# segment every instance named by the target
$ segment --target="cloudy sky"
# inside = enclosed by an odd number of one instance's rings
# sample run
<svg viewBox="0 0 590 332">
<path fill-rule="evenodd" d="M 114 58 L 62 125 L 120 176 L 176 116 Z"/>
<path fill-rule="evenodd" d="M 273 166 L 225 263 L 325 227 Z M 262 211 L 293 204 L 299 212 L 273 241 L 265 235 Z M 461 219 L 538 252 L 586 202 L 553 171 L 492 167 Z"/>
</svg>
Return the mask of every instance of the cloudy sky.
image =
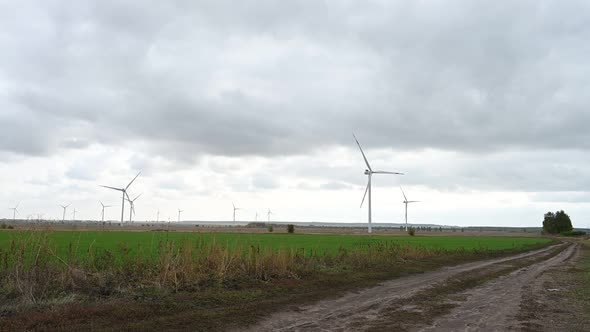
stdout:
<svg viewBox="0 0 590 332">
<path fill-rule="evenodd" d="M 366 209 L 359 209 L 366 182 L 364 163 L 351 134 L 356 133 L 374 169 L 405 172 L 405 176 L 375 176 L 373 210 L 376 222 L 401 222 L 404 216 L 400 184 L 411 199 L 423 201 L 410 208 L 410 221 L 436 224 L 538 226 L 545 211 L 565 209 L 579 228 L 590 225 L 590 61 L 590 4 L 586 1 L 178 1 L 0 1 L 0 204 L 6 207 L 0 217 L 12 217 L 9 208 L 21 201 L 20 216 L 42 213 L 51 218 L 61 217 L 60 204 L 72 203 L 81 218 L 96 219 L 101 214 L 98 200 L 120 206 L 119 195 L 97 185 L 124 186 L 137 172 L 143 171 L 130 194 L 144 193 L 137 203 L 137 219 L 154 219 L 159 208 L 163 219 L 176 219 L 176 208 L 184 208 L 183 220 L 231 220 L 233 202 L 246 209 L 238 212 L 239 220 L 249 220 L 271 208 L 278 220 L 366 222 Z M 120 207 L 107 209 L 107 218 L 116 220 Z"/>
</svg>

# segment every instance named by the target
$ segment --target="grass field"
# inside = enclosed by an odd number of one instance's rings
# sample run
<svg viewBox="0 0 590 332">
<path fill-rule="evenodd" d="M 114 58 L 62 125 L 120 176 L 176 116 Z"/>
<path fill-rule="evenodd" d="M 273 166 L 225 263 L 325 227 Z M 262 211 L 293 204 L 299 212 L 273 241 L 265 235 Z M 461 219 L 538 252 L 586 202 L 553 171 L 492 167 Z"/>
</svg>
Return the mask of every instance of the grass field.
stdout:
<svg viewBox="0 0 590 332">
<path fill-rule="evenodd" d="M 177 325 L 177 330 L 221 330 L 251 323 L 272 311 L 298 303 L 302 304 L 408 274 L 419 273 L 450 265 L 508 255 L 549 244 L 551 240 L 545 238 L 472 236 L 397 236 L 224 233 L 107 231 L 30 231 L 0 230 L 0 314 L 11 318 L 0 321 L 0 330 L 58 330 L 65 326 L 78 326 L 74 330 L 116 330 L 111 325 L 134 330 L 152 329 L 158 324 L 166 328 Z"/>
<path fill-rule="evenodd" d="M 279 234 L 204 233 L 148 232 L 102 231 L 55 231 L 46 233 L 49 241 L 56 249 L 56 253 L 63 254 L 72 250 L 79 253 L 85 253 L 89 250 L 107 250 L 114 253 L 121 252 L 124 248 L 131 256 L 140 253 L 144 256 L 156 255 L 158 248 L 162 242 L 192 242 L 208 245 L 213 243 L 229 249 L 257 247 L 264 249 L 291 249 L 301 251 L 306 255 L 336 254 L 340 249 L 357 249 L 380 243 L 387 243 L 406 244 L 431 248 L 451 250 L 461 249 L 470 250 L 500 250 L 521 248 L 545 243 L 551 240 L 544 238 L 518 237 L 464 236 L 379 236 L 333 235 Z M 12 241 L 24 240 L 35 234 L 30 231 L 0 231 L 0 249 L 10 247 Z"/>
</svg>

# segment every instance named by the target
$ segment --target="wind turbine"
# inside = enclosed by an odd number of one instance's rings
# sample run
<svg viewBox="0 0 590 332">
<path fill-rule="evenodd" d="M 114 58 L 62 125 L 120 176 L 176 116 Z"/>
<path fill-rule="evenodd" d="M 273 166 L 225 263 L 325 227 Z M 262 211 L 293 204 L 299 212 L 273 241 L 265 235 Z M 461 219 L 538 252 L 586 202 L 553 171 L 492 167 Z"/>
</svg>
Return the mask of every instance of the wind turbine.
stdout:
<svg viewBox="0 0 590 332">
<path fill-rule="evenodd" d="M 418 201 L 408 201 L 408 200 L 403 190 L 400 185 L 400 188 L 404 197 L 405 210 L 405 224 L 406 222 L 405 229 L 407 232 L 408 228 L 408 217 L 407 219 L 408 204 L 411 203 L 420 202 Z"/>
<path fill-rule="evenodd" d="M 185 211 L 183 209 L 182 211 L 179 207 L 178 210 L 178 223 L 180 223 L 180 221 L 181 213 Z"/>
<path fill-rule="evenodd" d="M 142 193 L 137 196 L 132 200 L 131 200 L 127 194 L 126 192 L 125 194 L 127 197 L 127 201 L 129 202 L 130 206 L 130 212 L 129 223 L 132 223 L 132 214 L 135 214 L 134 204 L 137 199 L 142 195 Z"/>
<path fill-rule="evenodd" d="M 140 171 L 125 188 L 118 188 L 107 186 L 102 185 L 101 187 L 102 187 L 122 192 L 122 198 L 121 217 L 121 226 L 124 222 L 124 210 L 125 200 L 127 193 L 127 191 L 131 185 L 137 178 L 141 173 Z"/>
<path fill-rule="evenodd" d="M 237 210 L 241 210 L 241 208 L 237 208 L 234 204 L 235 203 L 232 203 L 233 207 L 233 221 L 235 224 L 236 220 L 236 212 Z"/>
<path fill-rule="evenodd" d="M 274 213 L 269 209 L 268 208 L 267 217 L 268 222 L 270 222 L 270 216 Z"/>
<path fill-rule="evenodd" d="M 366 169 L 364 173 L 368 176 L 368 181 L 364 196 L 360 206 L 362 207 L 366 196 L 368 192 L 368 233 L 372 233 L 372 212 L 371 189 L 371 182 L 373 174 L 386 174 L 403 175 L 403 173 L 396 172 L 380 171 L 373 171 L 363 151 L 361 146 L 353 132 L 353 136 L 360 150 L 364 160 L 368 169 Z"/>
<path fill-rule="evenodd" d="M 258 219 L 258 212 L 256 212 L 255 216 L 255 220 L 257 223 Z"/>
<path fill-rule="evenodd" d="M 101 217 L 101 221 L 104 222 L 105 208 L 112 207 L 112 205 L 104 205 L 102 201 L 99 201 L 102 207 Z M 64 213 L 65 215 L 65 211 L 64 209 Z"/>
<path fill-rule="evenodd" d="M 76 220 L 76 212 L 78 212 L 74 207 L 73 214 L 73 218 L 72 218 L 75 223 Z"/>
<path fill-rule="evenodd" d="M 13 210 L 13 221 L 17 220 L 16 219 L 16 215 L 18 212 L 18 208 L 20 204 L 20 202 L 13 208 L 9 208 L 9 210 Z"/>
<path fill-rule="evenodd" d="M 67 206 L 68 207 L 72 204 L 67 204 L 69 205 L 60 205 L 62 208 L 63 209 L 62 222 L 63 223 L 65 222 L 65 218 Z"/>
<path fill-rule="evenodd" d="M 156 223 L 160 222 L 159 221 L 160 210 L 158 208 L 157 213 Z"/>
</svg>

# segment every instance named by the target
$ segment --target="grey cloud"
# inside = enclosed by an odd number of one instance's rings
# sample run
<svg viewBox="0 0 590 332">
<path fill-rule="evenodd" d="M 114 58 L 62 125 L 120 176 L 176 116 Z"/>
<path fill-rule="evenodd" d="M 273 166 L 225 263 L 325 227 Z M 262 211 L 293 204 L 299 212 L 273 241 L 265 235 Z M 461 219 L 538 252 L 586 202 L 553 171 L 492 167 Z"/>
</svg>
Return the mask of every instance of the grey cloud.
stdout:
<svg viewBox="0 0 590 332">
<path fill-rule="evenodd" d="M 252 177 L 252 184 L 254 189 L 274 189 L 278 187 L 279 186 L 279 182 L 278 181 L 274 179 L 274 177 L 269 174 L 257 174 Z"/>
<path fill-rule="evenodd" d="M 351 189 L 355 188 L 355 187 L 345 183 L 339 182 L 329 182 L 320 185 L 320 189 L 331 190 L 338 190 Z"/>
<path fill-rule="evenodd" d="M 301 153 L 323 146 L 350 145 L 349 132 L 356 129 L 368 145 L 411 149 L 429 147 L 453 150 L 486 151 L 508 147 L 541 148 L 576 147 L 587 150 L 590 141 L 583 124 L 588 122 L 585 66 L 590 30 L 585 27 L 586 2 L 527 2 L 509 3 L 452 2 L 440 4 L 374 3 L 355 5 L 294 2 L 259 2 L 256 6 L 214 2 L 153 4 L 106 2 L 31 4 L 15 12 L 17 17 L 33 12 L 40 25 L 34 28 L 18 20 L 4 20 L 3 50 L 11 50 L 1 64 L 1 81 L 14 81 L 6 106 L 26 110 L 1 122 L 15 128 L 3 137 L 1 149 L 28 154 L 50 153 L 58 146 L 69 148 L 70 136 L 60 128 L 88 123 L 91 127 L 80 140 L 110 144 L 119 139 L 153 142 L 158 154 L 186 157 L 204 154 L 229 155 L 287 155 Z M 43 130 L 43 124 L 52 124 L 52 130 Z"/>
<path fill-rule="evenodd" d="M 578 203 L 590 203 L 590 192 L 585 192 L 581 191 L 575 192 L 546 192 L 534 193 L 532 196 L 532 200 L 536 202 L 545 203 L 557 202 Z"/>
<path fill-rule="evenodd" d="M 0 67 L 0 154 L 51 155 L 62 149 L 80 149 L 96 144 L 132 148 L 142 155 L 130 158 L 131 167 L 149 170 L 163 166 L 149 159 L 160 156 L 172 163 L 191 165 L 204 156 L 304 156 L 342 145 L 355 149 L 350 133 L 355 130 L 366 149 L 391 148 L 395 151 L 425 151 L 429 149 L 458 152 L 460 159 L 448 161 L 444 172 L 433 165 L 395 163 L 408 177 L 379 179 L 375 185 L 425 184 L 442 189 L 466 187 L 537 190 L 585 190 L 590 184 L 586 154 L 590 147 L 590 120 L 587 71 L 589 3 L 582 1 L 556 1 L 493 3 L 481 1 L 332 3 L 293 1 L 258 1 L 256 5 L 226 1 L 113 2 L 29 2 L 0 7 L 0 47 L 4 49 Z M 294 174 L 335 185 L 365 186 L 361 162 L 358 170 L 310 164 L 293 166 Z M 271 177 L 255 175 L 250 185 L 261 189 L 278 187 L 279 183 Z M 85 178 L 82 170 L 70 169 L 69 176 Z"/>
</svg>

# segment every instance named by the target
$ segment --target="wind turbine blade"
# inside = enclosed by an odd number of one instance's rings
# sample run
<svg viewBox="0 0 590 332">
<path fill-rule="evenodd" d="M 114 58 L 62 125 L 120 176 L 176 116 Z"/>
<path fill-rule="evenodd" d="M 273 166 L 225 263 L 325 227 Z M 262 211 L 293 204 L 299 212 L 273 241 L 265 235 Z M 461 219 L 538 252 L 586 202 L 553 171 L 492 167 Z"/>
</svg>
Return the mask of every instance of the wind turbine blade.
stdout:
<svg viewBox="0 0 590 332">
<path fill-rule="evenodd" d="M 421 201 L 408 201 L 408 203 L 412 203 L 419 202 Z"/>
<path fill-rule="evenodd" d="M 113 187 L 101 185 L 101 187 L 107 188 L 110 189 L 119 191 L 123 191 L 123 189 Z"/>
<path fill-rule="evenodd" d="M 367 185 L 362 201 L 360 205 L 360 208 L 362 208 L 363 204 L 368 192 L 369 188 L 370 182 L 368 182 Z"/>
<path fill-rule="evenodd" d="M 139 197 L 141 197 L 143 193 L 141 193 L 133 199 L 134 203 Z"/>
<path fill-rule="evenodd" d="M 141 173 L 140 171 L 133 179 L 126 187 L 125 190 L 127 190 L 137 178 Z"/>
<path fill-rule="evenodd" d="M 401 186 L 400 185 L 400 190 L 401 190 L 405 200 L 407 201 L 407 198 Z"/>
<path fill-rule="evenodd" d="M 372 173 L 372 168 L 371 168 L 369 163 L 359 142 L 353 132 L 353 136 L 360 150 L 366 164 L 370 172 L 371 171 Z"/>
<path fill-rule="evenodd" d="M 381 174 L 389 174 L 400 175 L 404 175 L 404 173 L 396 172 L 380 171 L 375 171 L 372 173 Z"/>
<path fill-rule="evenodd" d="M 17 209 L 19 206 L 21 202 L 20 202 L 16 205 L 15 209 Z"/>
</svg>

